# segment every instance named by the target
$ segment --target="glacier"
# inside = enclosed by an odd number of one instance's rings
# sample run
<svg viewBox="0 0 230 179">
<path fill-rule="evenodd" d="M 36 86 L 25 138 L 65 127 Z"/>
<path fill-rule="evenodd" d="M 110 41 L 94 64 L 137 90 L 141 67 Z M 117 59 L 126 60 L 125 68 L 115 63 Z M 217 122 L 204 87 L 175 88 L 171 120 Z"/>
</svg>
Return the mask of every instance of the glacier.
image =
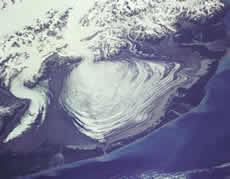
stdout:
<svg viewBox="0 0 230 179">
<path fill-rule="evenodd" d="M 172 98 L 178 94 L 178 88 L 182 87 L 188 89 L 209 72 L 210 65 L 219 58 L 210 59 L 190 47 L 195 45 L 203 46 L 211 51 L 224 51 L 224 44 L 218 49 L 219 43 L 225 43 L 225 39 L 217 42 L 199 42 L 203 35 L 199 35 L 200 31 L 208 31 L 208 28 L 218 28 L 218 24 L 214 24 L 205 28 L 206 24 L 224 11 L 225 7 L 221 0 L 121 0 L 116 1 L 110 0 L 88 0 L 44 1 L 34 2 L 27 0 L 5 3 L 0 12 L 0 21 L 5 23 L 0 32 L 0 86 L 19 99 L 29 101 L 28 110 L 21 115 L 18 123 L 9 131 L 0 138 L 2 146 L 16 153 L 28 153 L 37 149 L 41 143 L 47 140 L 51 143 L 73 146 L 79 149 L 89 149 L 118 143 L 124 139 L 138 135 L 147 130 L 155 128 L 161 121 L 167 110 Z M 196 40 L 182 43 L 178 40 L 184 31 L 190 31 Z M 60 119 L 51 115 L 49 109 L 56 110 L 63 110 L 69 118 Z M 55 79 L 55 75 L 60 75 L 60 79 Z M 0 125 L 4 126 L 5 122 L 0 121 Z M 53 107 L 54 100 L 58 107 Z M 55 128 L 59 134 L 52 132 Z M 34 145 L 33 150 L 29 146 Z"/>
<path fill-rule="evenodd" d="M 97 121 L 91 118 L 84 117 L 85 121 L 76 117 L 76 122 L 88 123 L 83 127 L 91 130 L 91 134 L 79 126 L 76 127 L 82 132 L 91 137 L 92 137 L 94 132 L 93 128 L 97 131 L 98 135 L 97 139 L 101 138 L 104 142 L 104 133 L 109 133 L 117 127 L 115 123 L 120 127 L 126 124 L 127 118 L 135 126 L 139 123 L 142 132 L 148 126 L 154 125 L 154 122 L 159 120 L 161 111 L 164 110 L 167 100 L 175 88 L 173 86 L 190 86 L 198 79 L 201 74 L 206 72 L 210 61 L 203 59 L 197 54 L 185 49 L 190 57 L 180 56 L 177 55 L 181 50 L 178 44 L 174 42 L 171 36 L 177 32 L 176 23 L 192 20 L 199 22 L 204 22 L 223 9 L 223 3 L 220 1 L 203 1 L 199 0 L 187 1 L 145 1 L 141 0 L 137 1 L 84 1 L 84 4 L 80 1 L 52 2 L 48 3 L 41 1 L 37 5 L 25 0 L 22 2 L 17 2 L 12 6 L 8 6 L 0 11 L 3 22 L 6 18 L 9 23 L 1 29 L 1 51 L 0 60 L 2 61 L 0 78 L 3 87 L 10 90 L 14 95 L 20 98 L 26 98 L 31 100 L 30 111 L 22 120 L 22 123 L 14 129 L 5 141 L 6 143 L 11 140 L 21 135 L 33 126 L 41 109 L 46 110 L 49 100 L 48 93 L 52 93 L 46 86 L 38 85 L 39 81 L 43 75 L 42 68 L 49 56 L 55 53 L 62 57 L 81 58 L 85 61 L 82 65 L 78 65 L 80 70 L 84 64 L 96 64 L 92 69 L 97 68 L 97 63 L 107 64 L 106 66 L 114 65 L 113 60 L 120 61 L 121 65 L 116 68 L 126 68 L 126 62 L 123 64 L 122 56 L 127 56 L 134 59 L 138 69 L 127 69 L 127 72 L 132 71 L 142 71 L 129 73 L 142 73 L 139 78 L 146 73 L 145 67 L 150 68 L 148 73 L 155 73 L 162 70 L 168 71 L 166 75 L 170 75 L 163 81 L 162 76 L 154 75 L 145 86 L 140 87 L 140 95 L 142 89 L 148 91 L 159 83 L 158 91 L 164 87 L 165 91 L 159 96 L 163 99 L 163 94 L 167 94 L 164 98 L 162 106 L 157 108 L 158 112 L 150 123 L 144 127 L 141 122 L 146 120 L 139 120 L 136 118 L 149 118 L 147 113 L 142 110 L 152 111 L 154 107 L 149 108 L 150 102 L 145 103 L 146 98 L 151 97 L 152 101 L 156 100 L 158 93 L 153 91 L 145 96 L 140 96 L 140 114 L 131 115 L 133 108 L 128 112 L 120 115 L 128 116 L 119 119 L 124 121 L 121 123 L 111 118 L 112 123 L 109 128 L 103 121 L 98 123 L 107 126 L 102 130 L 103 126 L 96 127 Z M 148 52 L 143 50 L 143 42 L 149 39 L 160 40 L 160 43 L 156 45 Z M 60 100 L 62 104 L 69 113 L 74 113 L 77 109 L 72 109 L 71 105 L 76 107 L 79 103 L 69 105 L 65 104 L 66 100 Z M 36 5 L 38 8 L 31 15 L 28 8 Z M 176 65 L 178 69 L 175 71 L 171 68 L 172 64 L 167 61 L 174 61 Z M 17 24 L 11 19 L 18 15 L 21 20 Z M 45 111 L 44 114 L 38 126 L 42 125 L 45 119 Z M 63 94 L 67 99 L 72 98 L 70 94 Z M 166 86 L 171 81 L 175 81 L 172 86 Z M 176 78 L 181 81 L 179 85 L 175 80 Z M 140 59 L 146 60 L 143 62 L 136 62 Z M 163 61 L 162 65 L 155 61 Z M 171 93 L 167 93 L 167 89 L 171 89 Z M 186 68 L 178 68 L 180 66 L 184 66 Z M 192 78 L 188 71 L 193 74 Z M 68 80 L 64 84 L 68 85 Z M 134 95 L 131 100 L 135 99 Z M 123 102 L 119 101 L 118 105 Z M 151 69 L 153 65 L 155 69 Z M 134 62 L 127 62 L 131 64 Z"/>
</svg>

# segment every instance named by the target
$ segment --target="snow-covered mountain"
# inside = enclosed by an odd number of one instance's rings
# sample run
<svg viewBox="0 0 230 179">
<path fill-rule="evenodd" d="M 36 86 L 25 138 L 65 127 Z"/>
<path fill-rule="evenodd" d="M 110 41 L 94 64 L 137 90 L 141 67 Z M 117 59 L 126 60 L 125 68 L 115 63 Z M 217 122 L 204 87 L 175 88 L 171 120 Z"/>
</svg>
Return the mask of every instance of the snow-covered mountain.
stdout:
<svg viewBox="0 0 230 179">
<path fill-rule="evenodd" d="M 6 83 L 15 71 L 19 71 L 25 65 L 26 61 L 33 59 L 32 54 L 38 58 L 39 55 L 41 59 L 35 61 L 45 60 L 45 55 L 47 55 L 68 46 L 68 50 L 64 53 L 67 55 L 86 56 L 90 54 L 95 59 L 107 58 L 118 54 L 120 50 L 128 46 L 133 50 L 135 43 L 144 39 L 159 39 L 177 31 L 177 23 L 184 23 L 190 20 L 198 22 L 204 21 L 211 18 L 223 8 L 223 4 L 218 0 L 210 0 L 206 1 L 198 0 L 183 1 L 171 0 L 163 0 L 159 1 L 149 0 L 101 1 L 76 1 L 76 3 L 70 0 L 64 2 L 58 1 L 49 1 L 49 3 L 45 1 L 33 2 L 25 0 L 5 9 L 4 11 L 0 12 L 0 21 L 5 22 L 0 32 L 1 40 L 1 51 L 0 59 L 11 68 L 0 75 L 8 79 L 3 83 Z"/>
<path fill-rule="evenodd" d="M 73 74 L 78 76 L 70 76 L 65 83 L 66 87 L 63 90 L 61 102 L 66 111 L 76 118 L 75 124 L 80 131 L 97 140 L 105 141 L 106 136 L 117 135 L 116 128 L 123 128 L 121 135 L 114 140 L 119 140 L 124 137 L 124 132 L 127 132 L 126 124 L 127 120 L 135 132 L 129 132 L 128 136 L 136 135 L 155 123 L 163 112 L 170 96 L 176 93 L 176 88 L 186 84 L 190 86 L 202 75 L 207 71 L 207 67 L 210 61 L 202 59 L 199 54 L 195 53 L 188 49 L 183 49 L 185 53 L 178 53 L 182 50 L 173 40 L 173 36 L 183 27 L 189 28 L 207 22 L 224 9 L 224 5 L 221 0 L 120 0 L 88 0 L 80 1 L 68 0 L 64 1 L 54 0 L 49 1 L 43 0 L 39 1 L 23 0 L 22 2 L 8 3 L 0 12 L 0 21 L 2 25 L 0 33 L 0 76 L 1 86 L 9 90 L 18 98 L 26 98 L 31 100 L 30 108 L 21 119 L 21 123 L 14 128 L 5 140 L 6 143 L 20 136 L 32 128 L 36 120 L 36 128 L 40 127 L 46 119 L 46 110 L 50 100 L 49 87 L 38 83 L 42 78 L 48 57 L 56 53 L 60 58 L 56 58 L 55 63 L 67 63 L 70 58 L 74 59 L 81 58 L 83 62 Z M 128 100 L 132 100 L 124 106 L 125 111 L 119 109 L 120 104 Z M 79 83 L 84 85 L 78 88 L 71 88 L 72 82 Z M 114 89 L 110 89 L 111 80 L 117 80 Z M 153 60 L 162 59 L 163 57 L 172 61 L 153 62 Z M 91 91 L 94 85 L 100 85 L 95 94 Z M 119 61 L 121 66 L 114 67 L 113 60 Z M 123 92 L 130 86 L 136 93 L 131 95 L 133 91 Z M 101 116 L 101 112 L 106 109 L 109 115 Z M 101 88 L 108 88 L 105 94 L 100 93 Z M 92 100 L 86 105 L 84 96 Z M 131 73 L 127 79 L 120 76 Z M 107 79 L 102 77 L 111 72 Z M 101 85 L 94 80 L 102 80 Z M 100 99 L 89 95 L 99 95 Z M 81 104 L 75 103 L 70 99 L 74 99 Z M 112 108 L 108 107 L 113 99 Z M 139 131 L 133 128 L 139 125 Z M 153 42 L 161 41 L 156 46 Z M 107 72 L 107 65 L 112 71 Z M 103 65 L 95 65 L 96 61 Z M 36 118 L 42 113 L 40 120 Z M 143 62 L 147 57 L 150 61 Z M 116 74 L 118 79 L 112 78 Z M 115 116 L 109 118 L 110 113 Z M 82 90 L 85 86 L 86 92 Z"/>
</svg>

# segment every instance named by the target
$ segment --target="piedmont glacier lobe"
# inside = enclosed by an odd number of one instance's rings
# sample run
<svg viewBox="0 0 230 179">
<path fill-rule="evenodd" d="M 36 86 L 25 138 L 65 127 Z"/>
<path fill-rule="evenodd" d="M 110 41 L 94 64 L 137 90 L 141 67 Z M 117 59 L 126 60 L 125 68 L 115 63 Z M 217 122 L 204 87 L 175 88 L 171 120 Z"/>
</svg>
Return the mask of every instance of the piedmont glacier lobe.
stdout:
<svg viewBox="0 0 230 179">
<path fill-rule="evenodd" d="M 122 59 L 115 61 L 102 61 L 94 63 L 87 60 L 83 62 L 67 76 L 59 101 L 68 113 L 74 117 L 73 122 L 79 130 L 90 137 L 103 142 L 112 142 L 110 141 L 106 141 L 112 134 L 114 140 L 125 138 L 129 135 L 135 135 L 150 127 L 150 124 L 146 121 L 151 121 L 152 126 L 156 125 L 156 121 L 163 115 L 156 111 L 162 108 L 163 96 L 169 96 L 169 89 L 172 93 L 174 87 L 188 80 L 185 78 L 180 78 L 176 73 L 180 68 L 180 64 L 174 63 L 154 62 L 142 60 L 132 59 Z M 160 97 L 162 101 L 159 100 Z"/>
<path fill-rule="evenodd" d="M 85 1 L 54 1 L 50 4 L 45 1 L 39 1 L 39 10 L 29 15 L 27 10 L 38 4 L 25 0 L 21 3 L 8 7 L 0 12 L 0 19 L 8 19 L 9 23 L 2 27 L 0 38 L 0 75 L 1 85 L 12 92 L 17 97 L 31 99 L 31 105 L 29 109 L 32 113 L 32 117 L 26 112 L 21 123 L 17 124 L 7 140 L 20 137 L 32 126 L 40 127 L 45 118 L 49 99 L 47 93 L 49 86 L 44 87 L 38 86 L 42 72 L 41 67 L 44 61 L 51 55 L 55 53 L 69 57 L 86 57 L 86 61 L 74 70 L 64 83 L 63 92 L 59 100 L 67 112 L 75 117 L 76 131 L 79 130 L 91 137 L 101 141 L 108 139 L 113 141 L 118 140 L 126 136 L 132 136 L 154 125 L 157 120 L 165 111 L 165 107 L 170 96 L 175 93 L 175 87 L 179 87 L 186 82 L 191 82 L 190 86 L 198 79 L 197 72 L 206 72 L 200 64 L 200 59 L 192 60 L 190 54 L 180 58 L 180 64 L 177 60 L 178 52 L 184 49 L 179 49 L 172 58 L 166 53 L 174 48 L 163 48 L 161 55 L 169 56 L 168 62 L 141 61 L 141 57 L 155 55 L 151 53 L 144 54 L 142 49 L 135 48 L 137 44 L 147 39 L 161 39 L 174 34 L 178 29 L 174 26 L 180 21 L 194 21 L 198 23 L 202 20 L 207 20 L 223 9 L 223 3 L 219 0 L 187 0 L 183 1 L 175 0 L 161 0 L 157 1 L 151 0 L 130 0 L 114 1 L 110 0 L 96 1 L 89 0 Z M 116 55 L 120 55 L 121 50 L 133 54 L 139 54 L 140 59 L 131 58 L 127 60 L 127 56 L 116 61 Z M 22 19 L 17 23 L 11 18 L 18 15 Z M 43 115 L 38 124 L 36 119 L 41 110 Z M 25 86 L 29 83 L 34 84 L 31 88 Z M 114 62 L 109 61 L 109 57 L 115 58 Z"/>
<path fill-rule="evenodd" d="M 16 97 L 24 99 L 29 99 L 30 101 L 29 107 L 27 111 L 21 117 L 21 122 L 20 120 L 21 125 L 17 125 L 4 140 L 3 143 L 6 143 L 15 138 L 22 135 L 23 133 L 29 129 L 33 128 L 34 131 L 35 129 L 40 127 L 40 126 L 44 121 L 46 116 L 47 108 L 49 101 L 48 93 L 47 89 L 46 89 L 41 86 L 36 86 L 35 88 L 31 89 L 30 89 L 22 84 L 21 81 L 23 81 L 24 75 L 29 75 L 22 72 L 17 76 L 17 77 L 13 79 L 11 83 L 10 90 Z M 38 115 L 41 113 L 41 116 Z"/>
</svg>

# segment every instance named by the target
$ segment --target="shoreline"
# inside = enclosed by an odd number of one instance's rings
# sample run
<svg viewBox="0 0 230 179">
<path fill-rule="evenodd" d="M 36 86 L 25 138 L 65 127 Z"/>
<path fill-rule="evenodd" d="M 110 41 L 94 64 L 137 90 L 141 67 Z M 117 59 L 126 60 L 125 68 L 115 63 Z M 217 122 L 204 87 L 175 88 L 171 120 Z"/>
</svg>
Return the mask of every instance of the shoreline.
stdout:
<svg viewBox="0 0 230 179">
<path fill-rule="evenodd" d="M 81 160 L 104 155 L 104 153 L 109 153 L 120 148 L 140 139 L 150 134 L 157 129 L 160 128 L 169 122 L 176 119 L 178 116 L 174 114 L 169 114 L 170 111 L 177 109 L 186 113 L 191 109 L 183 109 L 183 103 L 189 102 L 189 97 L 197 94 L 198 92 L 203 91 L 207 83 L 212 77 L 216 70 L 219 62 L 215 61 L 211 65 L 211 70 L 199 80 L 194 83 L 190 88 L 186 90 L 186 95 L 183 97 L 174 97 L 168 109 L 160 123 L 157 126 L 149 128 L 143 132 L 137 135 L 121 140 L 109 145 L 106 149 L 102 149 L 104 148 L 103 144 L 95 149 L 89 150 L 74 149 L 74 150 L 63 147 L 63 154 L 65 158 L 65 164 L 67 164 Z M 57 152 L 58 145 L 48 145 L 42 149 L 45 151 L 36 153 L 35 154 L 22 157 L 16 157 L 10 154 L 3 157 L 7 160 L 8 166 L 5 162 L 3 168 L 9 169 L 12 163 L 20 162 L 26 158 L 31 158 L 29 163 L 35 161 L 42 156 L 48 156 L 43 158 L 44 162 L 43 167 L 35 169 L 37 170 L 30 169 L 29 172 L 25 168 L 24 175 L 26 175 L 47 169 L 48 162 L 46 158 L 52 154 L 58 153 Z M 22 175 L 22 170 L 17 171 L 10 171 L 11 176 L 14 172 L 15 176 Z M 202 96 L 198 96 L 198 101 L 202 101 L 201 100 L 205 94 L 201 92 Z M 196 107 L 192 103 L 191 108 Z M 33 168 L 31 164 L 27 166 Z M 0 166 L 3 165 L 1 161 Z M 71 157 L 75 155 L 77 157 Z M 195 87 L 198 86 L 199 88 Z M 9 157 L 8 159 L 5 158 Z M 8 170 L 3 170 L 6 171 Z"/>
</svg>

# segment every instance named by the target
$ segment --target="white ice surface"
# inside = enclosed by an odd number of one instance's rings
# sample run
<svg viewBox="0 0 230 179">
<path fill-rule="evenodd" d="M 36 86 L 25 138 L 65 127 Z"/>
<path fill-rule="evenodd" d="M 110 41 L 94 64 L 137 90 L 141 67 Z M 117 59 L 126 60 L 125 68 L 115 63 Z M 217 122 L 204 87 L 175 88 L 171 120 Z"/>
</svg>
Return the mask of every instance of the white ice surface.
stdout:
<svg viewBox="0 0 230 179">
<path fill-rule="evenodd" d="M 117 1 L 111 0 L 48 0 L 41 0 L 37 1 L 27 0 L 23 0 L 0 10 L 0 20 L 1 24 L 0 35 L 0 60 L 3 61 L 9 57 L 9 60 L 2 64 L 0 77 L 6 86 L 11 86 L 10 90 L 16 97 L 30 99 L 32 102 L 20 125 L 15 128 L 6 139 L 7 141 L 21 135 L 25 131 L 34 123 L 36 118 L 42 107 L 46 108 L 48 99 L 46 89 L 38 87 L 31 89 L 24 86 L 24 82 L 32 81 L 34 76 L 38 75 L 39 70 L 42 63 L 48 55 L 57 52 L 57 48 L 67 45 L 68 47 L 57 53 L 68 56 L 79 56 L 84 57 L 87 61 L 80 66 L 76 71 L 73 78 L 66 82 L 67 88 L 67 92 L 63 93 L 66 97 L 66 108 L 71 107 L 69 110 L 83 113 L 83 117 L 76 116 L 81 120 L 85 127 L 90 129 L 87 135 L 92 136 L 92 131 L 96 132 L 94 138 L 101 139 L 115 127 L 120 126 L 126 121 L 139 121 L 149 118 L 145 111 L 155 98 L 156 95 L 165 93 L 171 86 L 168 84 L 173 81 L 174 74 L 177 67 L 166 77 L 162 79 L 162 74 L 165 69 L 164 65 L 140 62 L 132 62 L 136 65 L 130 67 L 127 63 L 114 63 L 110 62 L 98 64 L 93 64 L 93 60 L 114 56 L 124 47 L 132 44 L 128 39 L 129 36 L 134 41 L 150 37 L 157 38 L 163 37 L 176 31 L 175 24 L 178 18 L 184 14 L 188 19 L 192 19 L 198 21 L 212 16 L 223 8 L 223 3 L 219 0 L 186 0 L 180 2 L 176 0 L 121 0 Z M 67 25 L 60 33 L 61 39 L 47 37 L 47 31 L 36 34 L 32 34 L 24 29 L 25 26 L 31 26 L 36 27 L 37 23 L 37 19 L 42 22 L 47 20 L 46 12 L 51 9 L 63 12 L 68 8 L 72 8 Z M 15 31 L 22 32 L 25 36 L 19 37 L 14 34 Z M 18 42 L 21 47 L 12 47 L 13 42 Z M 79 101 L 75 102 L 71 101 L 72 94 Z M 145 82 L 145 78 L 152 73 L 153 74 L 150 79 Z M 138 73 L 137 77 L 132 83 L 130 79 Z M 79 83 L 82 84 L 72 88 L 69 87 Z M 23 44 L 23 40 L 33 42 Z M 87 101 L 92 106 L 88 106 L 83 101 Z M 13 34 L 14 38 L 10 40 L 10 34 Z"/>
</svg>

